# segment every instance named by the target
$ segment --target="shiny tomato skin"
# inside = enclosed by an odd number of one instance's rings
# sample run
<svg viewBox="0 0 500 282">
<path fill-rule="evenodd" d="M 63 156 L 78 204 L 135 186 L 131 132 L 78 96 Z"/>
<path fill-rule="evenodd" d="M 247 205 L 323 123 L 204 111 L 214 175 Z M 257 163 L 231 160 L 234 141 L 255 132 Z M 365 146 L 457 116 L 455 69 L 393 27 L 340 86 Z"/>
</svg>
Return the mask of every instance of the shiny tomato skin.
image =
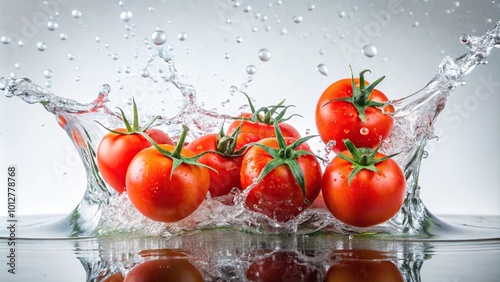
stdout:
<svg viewBox="0 0 500 282">
<path fill-rule="evenodd" d="M 177 258 L 173 259 L 158 259 L 146 261 L 134 267 L 125 277 L 124 282 L 154 282 L 177 281 L 193 282 L 204 281 L 201 273 L 192 263 L 185 259 L 180 259 Z"/>
<path fill-rule="evenodd" d="M 322 184 L 322 192 L 326 206 L 335 218 L 349 225 L 357 227 L 367 227 L 382 223 L 393 217 L 400 209 L 404 200 L 406 192 L 406 186 L 405 177 L 398 165 L 394 160 L 388 159 L 374 165 L 379 171 L 378 173 L 365 169 L 362 170 L 354 176 L 349 186 L 348 183 L 348 178 L 353 168 L 351 163 L 336 156 L 326 168 L 323 175 Z M 386 156 L 378 152 L 374 159 L 376 159 Z M 345 151 L 341 153 L 351 158 L 349 151 Z"/>
<path fill-rule="evenodd" d="M 209 190 L 211 197 L 217 197 L 229 194 L 233 188 L 241 189 L 240 177 L 240 172 L 242 157 L 225 157 L 216 153 L 207 153 L 199 158 L 198 162 L 206 165 L 216 170 L 216 171 L 209 170 L 210 178 L 210 185 Z M 203 135 L 189 143 L 186 148 L 197 154 L 208 151 L 217 151 L 217 146 L 218 134 L 206 134 L 208 135 Z"/>
<path fill-rule="evenodd" d="M 261 122 L 257 121 L 255 122 L 247 120 L 234 120 L 230 125 L 227 131 L 227 135 L 231 135 L 241 124 L 240 132 L 238 136 L 236 146 L 236 150 L 238 150 L 245 145 L 251 143 L 256 142 L 262 139 L 272 137 L 276 137 L 275 129 L 273 124 L 268 124 Z M 298 139 L 302 136 L 300 134 L 292 125 L 282 122 L 277 123 L 284 137 L 292 137 Z M 253 115 L 249 113 L 245 113 L 240 116 L 243 118 L 248 118 Z"/>
<path fill-rule="evenodd" d="M 261 213 L 280 222 L 285 222 L 294 218 L 311 205 L 318 195 L 321 188 L 321 168 L 319 163 L 315 156 L 309 155 L 305 155 L 297 158 L 298 163 L 304 174 L 305 189 L 306 191 L 305 197 L 308 201 L 305 201 L 303 192 L 297 183 L 289 167 L 285 165 L 280 165 L 273 170 L 254 186 L 247 196 L 245 202 L 248 208 Z M 240 179 L 243 189 L 248 188 L 259 175 L 262 170 L 273 158 L 263 149 L 257 146 L 252 146 L 246 153 L 243 159 L 240 176 Z M 278 148 L 277 138 L 263 138 L 258 143 L 274 148 Z M 312 151 L 305 142 L 296 149 L 301 150 Z M 296 138 L 285 137 L 286 144 L 288 145 L 294 142 Z"/>
<path fill-rule="evenodd" d="M 151 143 L 138 134 L 118 134 L 110 132 L 104 136 L 99 145 L 97 151 L 97 166 L 104 180 L 115 190 L 119 193 L 123 193 L 125 190 L 126 174 L 128 166 L 135 155 L 143 149 L 151 146 Z M 145 131 L 157 144 L 173 144 L 172 139 L 165 133 L 158 129 L 149 129 Z M 126 132 L 125 128 L 119 128 L 114 131 Z"/>
<path fill-rule="evenodd" d="M 330 266 L 326 274 L 324 281 L 329 282 L 372 281 L 389 282 L 400 282 L 405 281 L 403 276 L 396 264 L 388 259 L 387 256 L 380 252 L 371 250 L 357 249 L 353 249 L 351 250 L 338 250 L 334 256 L 335 262 Z"/>
<path fill-rule="evenodd" d="M 196 210 L 203 201 L 208 191 L 210 180 L 208 169 L 204 167 L 183 163 L 178 166 L 171 175 L 173 160 L 163 155 L 154 147 L 149 147 L 138 153 L 131 162 L 127 172 L 126 183 L 126 190 L 133 205 L 145 216 L 155 221 L 168 222 L 176 222 L 188 216 Z M 183 148 L 180 154 L 187 157 L 194 156 L 194 153 L 187 149 Z M 174 151 L 174 145 L 161 145 L 159 146 L 168 151 Z"/>
<path fill-rule="evenodd" d="M 376 107 L 367 107 L 365 112 L 366 118 L 366 124 L 361 120 L 357 110 L 353 104 L 345 101 L 330 101 L 339 98 L 352 97 L 353 93 L 352 88 L 352 79 L 341 79 L 327 87 L 318 100 L 315 111 L 315 120 L 319 135 L 325 144 L 332 140 L 335 140 L 334 152 L 338 153 L 346 149 L 344 142 L 345 139 L 349 139 L 357 147 L 361 147 L 376 148 L 380 143 L 380 139 L 384 140 L 388 138 L 394 126 L 394 120 L 389 114 L 385 114 L 382 110 Z M 387 102 L 388 98 L 380 91 L 374 88 L 368 99 L 378 102 Z M 391 104 L 384 109 L 387 113 L 394 112 L 394 107 Z M 355 84 L 359 87 L 359 79 L 355 78 Z"/>
</svg>

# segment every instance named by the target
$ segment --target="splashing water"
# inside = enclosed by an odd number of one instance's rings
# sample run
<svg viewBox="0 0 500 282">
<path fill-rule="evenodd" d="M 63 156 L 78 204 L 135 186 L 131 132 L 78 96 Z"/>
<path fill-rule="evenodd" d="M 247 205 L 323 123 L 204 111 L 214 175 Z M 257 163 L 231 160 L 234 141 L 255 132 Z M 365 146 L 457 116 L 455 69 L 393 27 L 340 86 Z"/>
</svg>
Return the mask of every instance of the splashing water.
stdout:
<svg viewBox="0 0 500 282">
<path fill-rule="evenodd" d="M 333 218 L 327 210 L 317 209 L 308 209 L 295 219 L 282 224 L 245 208 L 243 199 L 250 189 L 243 192 L 234 191 L 235 206 L 223 205 L 220 200 L 207 198 L 197 211 L 185 219 L 172 224 L 154 222 L 139 214 L 131 205 L 126 194 L 119 195 L 106 185 L 98 172 L 95 157 L 96 148 L 105 131 L 93 121 L 97 120 L 109 127 L 118 126 L 122 122 L 120 117 L 107 107 L 108 97 L 111 90 L 109 85 L 102 85 L 96 100 L 86 104 L 54 95 L 49 91 L 25 78 L 0 77 L 0 89 L 4 90 L 7 97 L 17 96 L 29 104 L 40 103 L 51 113 L 55 115 L 58 122 L 71 138 L 85 165 L 87 176 L 87 189 L 83 199 L 67 219 L 68 235 L 73 236 L 105 235 L 118 232 L 145 235 L 174 235 L 209 228 L 227 227 L 259 233 L 292 233 L 309 234 L 320 230 L 340 233 L 381 232 L 395 235 L 430 236 L 432 227 L 442 225 L 426 208 L 420 199 L 418 180 L 420 164 L 425 152 L 424 148 L 428 140 L 434 137 L 434 124 L 437 117 L 444 107 L 448 97 L 455 88 L 462 83 L 464 77 L 477 65 L 483 63 L 493 47 L 498 47 L 500 43 L 500 23 L 480 37 L 464 35 L 460 40 L 470 51 L 456 59 L 445 57 L 441 63 L 439 72 L 424 88 L 402 99 L 390 101 L 396 110 L 393 115 L 395 122 L 395 127 L 390 137 L 382 146 L 383 153 L 389 154 L 401 152 L 394 158 L 404 170 L 407 180 L 407 195 L 403 206 L 397 215 L 384 224 L 366 229 L 351 228 Z M 172 57 L 165 48 L 159 47 L 149 59 L 141 74 L 145 78 L 174 85 L 182 95 L 183 101 L 179 112 L 173 117 L 161 117 L 154 125 L 162 128 L 175 138 L 180 132 L 180 124 L 185 124 L 191 129 L 189 138 L 195 138 L 204 133 L 217 131 L 230 117 L 204 108 L 197 103 L 195 90 L 192 85 L 181 82 Z M 152 76 L 148 70 L 155 59 L 161 59 L 168 65 L 168 73 L 160 73 L 159 77 Z M 268 50 L 262 49 L 259 58 L 263 61 L 269 60 L 271 56 Z M 241 86 L 241 90 L 246 88 L 251 79 Z M 163 35 L 159 42 L 163 43 Z M 239 89 L 231 89 L 233 93 Z"/>
</svg>

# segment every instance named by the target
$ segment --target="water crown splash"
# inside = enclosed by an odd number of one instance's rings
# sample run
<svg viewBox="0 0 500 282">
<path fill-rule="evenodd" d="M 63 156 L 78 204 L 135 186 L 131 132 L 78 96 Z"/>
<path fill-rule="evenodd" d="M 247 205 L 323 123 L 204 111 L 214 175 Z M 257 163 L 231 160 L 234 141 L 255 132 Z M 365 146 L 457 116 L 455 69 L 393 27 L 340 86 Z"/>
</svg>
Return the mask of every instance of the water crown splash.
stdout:
<svg viewBox="0 0 500 282">
<path fill-rule="evenodd" d="M 109 85 L 103 85 L 100 90 L 97 99 L 89 103 L 83 103 L 57 96 L 46 89 L 25 78 L 4 77 L 0 78 L 0 89 L 4 90 L 7 97 L 18 97 L 30 104 L 39 103 L 56 116 L 57 121 L 70 137 L 84 162 L 87 175 L 87 190 L 81 202 L 65 221 L 68 236 L 104 235 L 119 232 L 148 235 L 173 235 L 205 228 L 230 227 L 264 233 L 311 233 L 321 230 L 341 233 L 378 232 L 401 235 L 411 235 L 430 236 L 433 228 L 443 224 L 426 209 L 419 196 L 418 178 L 421 160 L 425 153 L 424 149 L 428 140 L 434 138 L 434 122 L 444 107 L 449 95 L 475 66 L 484 63 L 492 48 L 500 46 L 500 22 L 495 27 L 479 37 L 465 35 L 461 36 L 461 41 L 470 51 L 456 59 L 445 57 L 440 65 L 439 72 L 424 88 L 404 98 L 389 102 L 396 108 L 394 115 L 395 127 L 388 141 L 383 144 L 382 149 L 384 153 L 401 152 L 395 159 L 404 169 L 407 179 L 407 196 L 404 204 L 399 213 L 387 223 L 367 229 L 351 228 L 334 219 L 326 210 L 308 209 L 295 219 L 285 224 L 280 224 L 270 219 L 245 209 L 242 201 L 234 207 L 226 206 L 213 199 L 207 199 L 197 211 L 186 219 L 174 224 L 166 224 L 153 222 L 145 218 L 133 209 L 126 195 L 118 195 L 104 183 L 97 169 L 95 158 L 95 152 L 99 141 L 104 132 L 94 121 L 98 120 L 107 126 L 112 127 L 120 123 L 122 119 L 107 107 L 108 96 L 111 90 Z M 179 134 L 179 124 L 186 124 L 191 128 L 192 138 L 218 128 L 231 117 L 204 108 L 197 103 L 194 86 L 181 82 L 172 57 L 165 48 L 159 47 L 150 58 L 141 73 L 144 78 L 157 79 L 149 75 L 148 67 L 158 57 L 168 65 L 168 73 L 161 76 L 163 81 L 174 85 L 183 96 L 183 104 L 179 112 L 173 117 L 163 117 L 154 125 L 165 128 L 173 137 Z M 271 58 L 270 54 L 261 50 L 260 59 L 265 62 Z M 153 37 L 163 42 L 163 34 L 158 33 Z M 244 193 L 235 196 L 244 197 Z"/>
</svg>

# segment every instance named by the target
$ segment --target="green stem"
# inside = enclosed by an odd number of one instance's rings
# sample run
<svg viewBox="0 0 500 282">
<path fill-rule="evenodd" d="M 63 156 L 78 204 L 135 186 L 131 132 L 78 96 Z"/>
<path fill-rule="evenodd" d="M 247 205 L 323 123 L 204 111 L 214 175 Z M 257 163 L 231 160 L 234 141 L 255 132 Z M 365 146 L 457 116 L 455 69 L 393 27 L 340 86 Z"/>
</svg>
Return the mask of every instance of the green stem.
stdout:
<svg viewBox="0 0 500 282">
<path fill-rule="evenodd" d="M 179 159 L 181 157 L 181 153 L 182 149 L 184 146 L 185 139 L 189 130 L 189 129 L 184 123 L 182 126 L 183 129 L 180 136 L 178 141 L 173 151 L 172 152 L 172 157 L 175 158 Z"/>
</svg>

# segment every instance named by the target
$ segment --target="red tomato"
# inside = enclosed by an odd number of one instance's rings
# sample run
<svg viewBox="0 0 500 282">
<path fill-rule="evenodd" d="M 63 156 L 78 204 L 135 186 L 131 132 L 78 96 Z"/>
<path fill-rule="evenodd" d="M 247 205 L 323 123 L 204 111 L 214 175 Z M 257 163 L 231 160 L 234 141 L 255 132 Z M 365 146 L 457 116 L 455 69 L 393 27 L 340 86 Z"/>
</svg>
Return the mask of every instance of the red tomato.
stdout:
<svg viewBox="0 0 500 282">
<path fill-rule="evenodd" d="M 319 163 L 315 156 L 307 154 L 297 157 L 296 161 L 303 173 L 305 193 L 303 192 L 289 166 L 283 164 L 276 167 L 260 180 L 252 189 L 246 197 L 246 204 L 249 209 L 259 212 L 282 223 L 294 218 L 311 205 L 320 192 L 321 180 L 321 168 Z M 241 170 L 240 178 L 243 190 L 248 188 L 259 176 L 268 163 L 276 159 L 259 146 L 253 145 L 246 153 L 243 159 Z M 273 148 L 279 148 L 278 140 L 275 138 L 264 138 L 257 143 Z M 305 143 L 303 143 L 295 149 L 311 152 L 310 147 Z M 287 145 L 292 144 L 297 139 L 286 137 L 284 139 Z"/>
<path fill-rule="evenodd" d="M 405 281 L 403 276 L 397 265 L 388 259 L 387 256 L 380 252 L 371 250 L 352 249 L 354 250 L 341 250 L 335 252 L 334 257 L 337 261 L 331 265 L 326 274 L 324 281 L 329 282 L 369 281 L 400 282 Z"/>
<path fill-rule="evenodd" d="M 241 130 L 239 135 L 237 139 L 236 150 L 238 150 L 245 145 L 251 143 L 256 142 L 264 138 L 272 137 L 276 137 L 274 128 L 273 124 L 264 123 L 259 121 L 243 120 L 236 120 L 231 123 L 226 134 L 230 135 L 241 125 Z M 292 126 L 286 123 L 280 122 L 279 125 L 281 131 L 284 137 L 292 137 L 298 139 L 301 137 L 299 132 Z M 241 117 L 246 117 L 251 116 L 251 114 L 245 114 Z"/>
<path fill-rule="evenodd" d="M 249 281 L 274 282 L 285 281 L 283 282 L 294 281 L 309 281 L 314 282 L 318 281 L 321 276 L 321 272 L 315 267 L 302 260 L 297 253 L 289 251 L 276 251 L 271 254 L 257 260 L 250 265 L 246 273 L 246 276 Z"/>
<path fill-rule="evenodd" d="M 212 168 L 216 171 L 209 170 L 210 177 L 210 185 L 209 190 L 212 197 L 222 196 L 230 193 L 233 188 L 241 189 L 240 178 L 239 179 L 242 157 L 237 157 L 225 156 L 217 153 L 219 136 L 218 134 L 207 134 L 209 135 L 204 135 L 194 140 L 185 147 L 197 154 L 209 151 L 214 151 L 201 156 L 197 161 Z"/>
<path fill-rule="evenodd" d="M 127 169 L 131 161 L 137 153 L 146 148 L 151 146 L 151 143 L 139 134 L 120 134 L 109 132 L 104 136 L 99 145 L 97 151 L 97 166 L 104 180 L 114 189 L 118 192 L 121 193 L 125 191 L 125 182 Z M 172 140 L 167 134 L 160 130 L 156 129 L 149 129 L 144 132 L 149 135 L 156 143 L 163 144 L 173 144 Z M 119 128 L 114 131 L 123 132 L 127 132 L 127 129 L 123 128 Z"/>
<path fill-rule="evenodd" d="M 366 227 L 378 224 L 386 221 L 393 217 L 400 209 L 405 198 L 406 188 L 405 176 L 396 162 L 391 159 L 386 159 L 372 165 L 380 172 L 376 172 L 368 169 L 361 169 L 353 176 L 349 185 L 348 180 L 353 170 L 353 163 L 343 159 L 337 155 L 326 168 L 322 180 L 322 192 L 324 199 L 326 205 L 334 217 L 343 222 L 349 225 L 359 227 Z M 386 157 L 384 154 L 376 153 L 374 160 Z M 342 155 L 351 158 L 352 154 L 348 151 L 343 151 Z"/>
<path fill-rule="evenodd" d="M 125 277 L 124 282 L 152 282 L 177 281 L 194 282 L 199 281 L 203 282 L 204 280 L 199 270 L 191 263 L 185 259 L 158 259 L 146 261 L 134 267 Z"/>
<path fill-rule="evenodd" d="M 317 128 L 323 142 L 326 144 L 331 140 L 335 140 L 334 152 L 338 153 L 346 149 L 343 143 L 344 139 L 349 139 L 358 147 L 366 147 L 373 148 L 377 147 L 381 140 L 388 138 L 394 125 L 394 121 L 392 117 L 381 110 L 378 106 L 372 106 L 373 102 L 377 105 L 388 101 L 387 97 L 380 91 L 376 89 L 369 89 L 381 81 L 381 78 L 372 85 L 365 87 L 365 82 L 363 76 L 364 71 L 360 73 L 360 79 L 342 79 L 330 85 L 321 95 L 317 103 L 315 113 L 315 119 Z M 360 100 L 363 105 L 364 111 L 365 121 L 362 120 L 363 117 L 355 106 Z M 385 112 L 394 112 L 394 108 L 391 104 L 384 108 Z M 364 98 L 358 99 L 354 98 L 355 93 L 358 93 L 357 98 L 365 94 Z M 346 98 L 351 98 L 357 102 L 341 100 Z M 355 92 L 352 86 L 353 82 L 355 85 Z"/>
<path fill-rule="evenodd" d="M 164 155 L 155 147 L 151 147 L 143 150 L 137 154 L 131 162 L 127 171 L 126 184 L 126 190 L 131 201 L 138 211 L 147 217 L 156 221 L 167 222 L 173 222 L 178 221 L 186 217 L 195 211 L 205 198 L 209 188 L 210 180 L 208 168 L 183 162 L 172 171 L 173 159 Z M 192 157 L 196 154 L 187 149 L 183 148 L 180 152 L 180 156 L 186 158 Z M 168 152 L 173 152 L 180 147 L 176 146 L 170 145 L 159 145 L 160 148 Z M 179 144 L 184 144 L 180 140 Z"/>
</svg>

